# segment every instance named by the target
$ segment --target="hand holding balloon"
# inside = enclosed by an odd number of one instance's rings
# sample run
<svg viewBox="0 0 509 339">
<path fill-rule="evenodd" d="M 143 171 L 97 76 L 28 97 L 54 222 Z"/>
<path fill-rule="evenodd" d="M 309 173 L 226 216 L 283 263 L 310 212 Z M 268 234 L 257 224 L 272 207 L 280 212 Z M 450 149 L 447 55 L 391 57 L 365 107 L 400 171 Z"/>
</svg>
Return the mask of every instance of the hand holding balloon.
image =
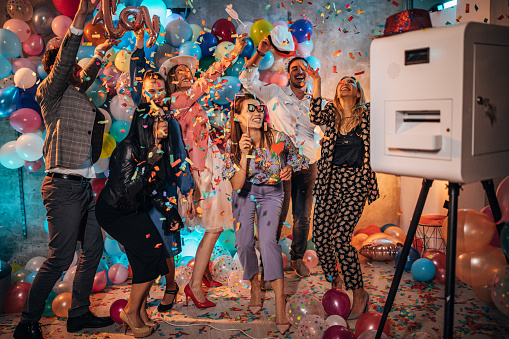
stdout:
<svg viewBox="0 0 509 339">
<path fill-rule="evenodd" d="M 247 44 L 247 38 L 249 37 L 247 33 L 243 33 L 243 34 L 237 37 L 236 41 L 235 46 L 232 52 L 235 56 L 237 56 L 241 54 L 244 48 Z"/>
</svg>

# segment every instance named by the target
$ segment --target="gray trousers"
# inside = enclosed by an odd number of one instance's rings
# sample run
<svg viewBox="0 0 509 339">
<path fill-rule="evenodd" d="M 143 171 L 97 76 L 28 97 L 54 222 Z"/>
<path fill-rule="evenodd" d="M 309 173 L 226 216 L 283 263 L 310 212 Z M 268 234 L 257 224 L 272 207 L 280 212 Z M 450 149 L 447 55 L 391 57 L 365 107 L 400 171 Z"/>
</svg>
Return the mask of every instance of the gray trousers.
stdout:
<svg viewBox="0 0 509 339">
<path fill-rule="evenodd" d="M 89 310 L 90 302 L 89 297 L 92 290 L 95 274 L 103 252 L 103 241 L 101 229 L 95 217 L 95 201 L 90 183 L 49 177 L 45 177 L 41 189 L 43 201 L 47 210 L 47 215 L 49 235 L 49 252 L 48 257 L 41 267 L 32 284 L 29 295 L 25 302 L 21 317 L 22 322 L 35 322 L 39 321 L 44 310 L 46 300 L 54 285 L 61 276 L 63 271 L 67 270 L 73 259 L 78 240 L 82 240 L 82 253 L 78 260 L 73 286 L 71 307 L 68 313 L 69 317 L 81 316 Z"/>
</svg>

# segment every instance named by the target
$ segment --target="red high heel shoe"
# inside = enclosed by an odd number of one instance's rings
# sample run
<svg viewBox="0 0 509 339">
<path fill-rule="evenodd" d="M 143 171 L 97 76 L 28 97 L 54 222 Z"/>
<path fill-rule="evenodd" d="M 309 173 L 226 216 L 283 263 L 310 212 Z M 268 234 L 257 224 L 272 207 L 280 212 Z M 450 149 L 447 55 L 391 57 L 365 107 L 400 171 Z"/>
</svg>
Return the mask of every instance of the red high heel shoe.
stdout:
<svg viewBox="0 0 509 339">
<path fill-rule="evenodd" d="M 211 281 L 209 281 L 207 277 L 205 275 L 202 277 L 202 281 L 204 285 L 210 288 L 211 287 L 218 287 L 222 286 L 222 284 L 218 282 L 213 280 Z"/>
<path fill-rule="evenodd" d="M 201 308 L 205 308 L 214 307 L 217 305 L 207 299 L 206 300 L 206 301 L 202 303 L 197 300 L 196 299 L 189 285 L 186 285 L 184 289 L 184 292 L 186 296 L 186 307 L 188 304 L 188 300 L 190 297 L 193 301 L 196 307 Z"/>
</svg>

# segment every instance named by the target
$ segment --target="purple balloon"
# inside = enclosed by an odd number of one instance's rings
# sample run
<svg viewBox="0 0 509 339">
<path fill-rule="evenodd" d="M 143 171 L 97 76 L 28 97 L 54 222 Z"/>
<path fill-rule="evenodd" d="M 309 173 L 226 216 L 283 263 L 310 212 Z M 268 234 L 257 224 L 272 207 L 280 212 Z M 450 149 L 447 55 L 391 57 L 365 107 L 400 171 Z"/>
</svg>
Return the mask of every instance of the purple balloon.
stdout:
<svg viewBox="0 0 509 339">
<path fill-rule="evenodd" d="M 343 290 L 339 289 L 329 289 L 325 294 L 322 301 L 322 304 L 326 313 L 329 315 L 339 315 L 345 319 L 348 317 L 350 310 L 350 300 L 347 294 Z"/>
<path fill-rule="evenodd" d="M 324 333 L 322 339 L 353 339 L 355 338 L 353 333 L 345 327 L 337 325 L 336 325 L 329 327 Z"/>
</svg>

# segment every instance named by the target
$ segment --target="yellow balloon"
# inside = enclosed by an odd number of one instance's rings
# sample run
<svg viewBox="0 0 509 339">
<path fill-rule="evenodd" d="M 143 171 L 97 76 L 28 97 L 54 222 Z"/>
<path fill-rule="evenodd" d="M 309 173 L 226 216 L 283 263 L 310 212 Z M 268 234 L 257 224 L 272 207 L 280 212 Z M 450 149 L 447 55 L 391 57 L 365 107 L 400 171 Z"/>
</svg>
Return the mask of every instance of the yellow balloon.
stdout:
<svg viewBox="0 0 509 339">
<path fill-rule="evenodd" d="M 490 284 L 494 276 L 500 268 L 501 269 L 507 265 L 504 254 L 492 246 L 488 246 L 476 252 L 463 253 L 456 258 L 456 276 L 465 283 L 472 286 L 485 286 Z"/>
<path fill-rule="evenodd" d="M 10 263 L 11 269 L 12 267 L 11 274 L 19 270 L 23 269 L 23 267 L 18 264 L 12 263 L 11 265 Z"/>
<path fill-rule="evenodd" d="M 230 53 L 234 48 L 235 46 L 232 42 L 226 41 L 225 41 L 218 44 L 214 53 L 214 58 L 215 56 L 216 61 L 220 61 L 225 55 Z M 231 64 L 235 63 L 238 58 L 236 58 Z"/>
<path fill-rule="evenodd" d="M 483 213 L 468 209 L 458 211 L 457 228 L 457 239 L 456 244 L 458 253 L 479 251 L 489 245 L 496 230 L 495 221 Z M 445 241 L 447 242 L 448 230 L 448 218 L 445 218 L 442 227 L 442 233 Z"/>
<path fill-rule="evenodd" d="M 115 48 L 110 48 L 105 54 L 104 59 L 103 59 L 105 64 L 107 64 L 110 62 L 115 63 L 116 58 L 116 54 L 117 54 L 114 49 Z"/>
<path fill-rule="evenodd" d="M 122 72 L 129 72 L 129 68 L 130 64 L 131 54 L 129 51 L 125 50 L 121 50 L 116 54 L 115 61 L 115 67 Z"/>
<path fill-rule="evenodd" d="M 114 138 L 109 134 L 108 133 L 104 133 L 103 138 L 103 145 L 101 153 L 100 158 L 109 158 L 111 155 L 116 146 L 116 142 Z"/>
<path fill-rule="evenodd" d="M 55 298 L 52 303 L 52 309 L 55 315 L 59 317 L 64 318 L 68 317 L 68 311 L 71 306 L 72 294 L 67 292 L 66 293 L 62 293 L 60 294 L 56 297 Z"/>
<path fill-rule="evenodd" d="M 265 20 L 258 20 L 252 25 L 250 33 L 250 36 L 255 46 L 257 47 L 261 41 L 267 37 L 273 29 L 273 25 L 269 22 Z"/>
</svg>

